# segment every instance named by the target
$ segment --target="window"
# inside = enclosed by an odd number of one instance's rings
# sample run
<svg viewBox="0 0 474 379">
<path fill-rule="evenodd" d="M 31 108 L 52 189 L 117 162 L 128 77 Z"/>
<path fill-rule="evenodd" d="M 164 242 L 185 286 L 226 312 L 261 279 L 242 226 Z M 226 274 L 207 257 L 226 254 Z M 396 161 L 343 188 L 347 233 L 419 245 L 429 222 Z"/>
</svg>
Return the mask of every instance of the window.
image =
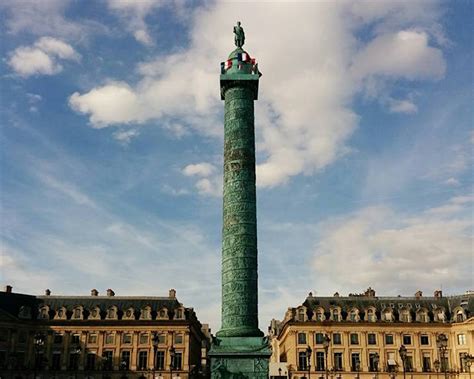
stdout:
<svg viewBox="0 0 474 379">
<path fill-rule="evenodd" d="M 54 334 L 53 343 L 56 344 L 62 344 L 63 340 L 63 335 L 61 334 L 56 334 L 58 333 Z"/>
<path fill-rule="evenodd" d="M 402 311 L 400 315 L 400 321 L 405 322 L 409 322 L 409 316 L 408 311 L 404 310 L 406 311 Z"/>
<path fill-rule="evenodd" d="M 132 334 L 128 333 L 124 333 L 126 334 L 123 334 L 122 339 L 122 343 L 125 344 L 131 344 L 132 342 Z"/>
<path fill-rule="evenodd" d="M 337 353 L 334 353 L 334 367 L 336 371 L 342 371 L 343 369 L 343 353 L 339 352 L 335 352 Z"/>
<path fill-rule="evenodd" d="M 89 334 L 88 337 L 88 343 L 91 344 L 96 344 L 97 342 L 97 334 Z"/>
<path fill-rule="evenodd" d="M 350 317 L 350 321 L 355 322 L 357 321 L 357 313 L 354 309 L 352 312 L 351 310 Z"/>
<path fill-rule="evenodd" d="M 304 309 L 300 309 L 298 312 L 298 321 L 300 322 L 304 322 L 305 320 L 305 311 Z"/>
<path fill-rule="evenodd" d="M 324 371 L 325 369 L 325 361 L 324 352 L 316 352 L 316 370 L 319 371 Z"/>
<path fill-rule="evenodd" d="M 333 312 L 333 320 L 335 321 L 339 321 L 339 311 L 336 309 L 334 309 Z"/>
<path fill-rule="evenodd" d="M 73 311 L 73 319 L 81 319 L 81 317 L 82 313 L 80 308 L 75 308 Z"/>
<path fill-rule="evenodd" d="M 25 332 L 23 331 L 22 331 L 19 333 L 18 342 L 24 344 L 22 343 L 26 343 L 27 339 L 27 336 Z M 62 340 L 62 338 L 60 342 L 61 344 Z"/>
<path fill-rule="evenodd" d="M 70 354 L 69 365 L 69 369 L 73 370 L 77 370 L 78 368 L 79 358 L 79 354 L 73 352 L 71 353 Z"/>
<path fill-rule="evenodd" d="M 107 314 L 107 318 L 110 319 L 114 319 L 116 316 L 115 308 L 110 308 L 109 310 L 108 308 Z"/>
<path fill-rule="evenodd" d="M 444 372 L 448 371 L 449 367 L 448 357 L 447 359 L 447 357 L 443 357 L 440 361 L 441 361 L 441 371 Z"/>
<path fill-rule="evenodd" d="M 411 345 L 411 335 L 403 335 L 403 344 L 406 345 Z"/>
<path fill-rule="evenodd" d="M 354 371 L 359 371 L 360 369 L 360 357 L 359 353 L 352 353 L 351 356 L 351 370 Z"/>
<path fill-rule="evenodd" d="M 146 370 L 148 366 L 148 352 L 146 351 L 140 351 L 138 357 L 138 369 L 141 370 Z"/>
<path fill-rule="evenodd" d="M 369 309 L 367 313 L 367 319 L 369 322 L 373 322 L 377 320 L 376 319 L 373 309 Z"/>
<path fill-rule="evenodd" d="M 5 350 L 1 350 L 0 353 L 0 368 L 6 368 L 6 352 Z"/>
<path fill-rule="evenodd" d="M 177 309 L 176 314 L 176 319 L 182 319 L 183 317 L 183 310 L 181 309 Z"/>
<path fill-rule="evenodd" d="M 86 357 L 86 370 L 94 370 L 95 368 L 96 354 L 92 352 L 89 352 Z"/>
<path fill-rule="evenodd" d="M 332 341 L 333 345 L 340 345 L 342 342 L 341 338 L 341 334 L 339 333 L 333 333 L 332 337 Z"/>
<path fill-rule="evenodd" d="M 161 332 L 158 336 L 158 343 L 161 344 L 165 344 L 166 342 L 166 334 L 162 333 Z"/>
<path fill-rule="evenodd" d="M 386 310 L 384 313 L 385 322 L 386 321 L 392 321 L 392 311 L 390 310 Z"/>
<path fill-rule="evenodd" d="M 298 333 L 298 344 L 306 344 L 306 334 L 304 333 Z"/>
<path fill-rule="evenodd" d="M 419 322 L 426 322 L 428 321 L 427 314 L 423 311 L 418 314 L 418 318 Z"/>
<path fill-rule="evenodd" d="M 174 343 L 177 344 L 182 344 L 183 342 L 183 335 L 181 334 L 175 334 L 174 337 Z"/>
<path fill-rule="evenodd" d="M 376 358 L 376 353 L 369 353 L 369 371 L 374 372 L 378 371 L 378 361 Z"/>
<path fill-rule="evenodd" d="M 71 344 L 76 344 L 76 345 L 80 343 L 80 336 L 79 334 L 75 334 L 71 336 Z"/>
<path fill-rule="evenodd" d="M 315 343 L 318 344 L 323 344 L 324 339 L 324 335 L 321 333 L 316 333 L 315 338 Z"/>
<path fill-rule="evenodd" d="M 385 344 L 388 345 L 393 345 L 394 343 L 394 336 L 391 334 L 386 334 L 385 337 Z"/>
<path fill-rule="evenodd" d="M 139 343 L 142 344 L 148 344 L 148 334 L 144 333 L 140 334 L 140 336 Z"/>
<path fill-rule="evenodd" d="M 301 370 L 307 370 L 307 355 L 305 351 L 300 351 L 298 354 L 298 369 Z"/>
<path fill-rule="evenodd" d="M 102 366 L 104 370 L 111 370 L 113 365 L 113 351 L 109 350 L 107 350 L 103 352 L 102 359 Z"/>
<path fill-rule="evenodd" d="M 176 370 L 181 370 L 182 364 L 182 352 L 176 352 L 175 355 L 173 364 L 173 368 Z"/>
<path fill-rule="evenodd" d="M 61 353 L 59 352 L 53 352 L 52 357 L 52 362 L 51 366 L 52 370 L 60 370 L 61 368 Z"/>
<path fill-rule="evenodd" d="M 465 334 L 458 334 L 457 337 L 458 345 L 465 345 L 466 343 L 466 338 Z"/>
<path fill-rule="evenodd" d="M 105 337 L 105 344 L 108 345 L 114 344 L 115 336 L 113 333 L 107 333 Z"/>
<path fill-rule="evenodd" d="M 369 333 L 368 336 L 368 344 L 371 345 L 375 345 L 376 343 L 376 334 L 372 333 Z"/>
<path fill-rule="evenodd" d="M 166 318 L 167 314 L 166 310 L 162 309 L 161 309 L 159 313 L 159 318 L 163 319 Z"/>
<path fill-rule="evenodd" d="M 319 321 L 323 321 L 324 319 L 324 312 L 320 310 L 318 312 L 317 310 L 316 316 L 316 320 Z"/>
<path fill-rule="evenodd" d="M 405 367 L 406 371 L 411 372 L 413 371 L 413 357 L 407 354 L 405 362 Z"/>
<path fill-rule="evenodd" d="M 420 338 L 420 344 L 423 345 L 429 345 L 429 339 L 428 335 L 421 335 Z"/>
<path fill-rule="evenodd" d="M 163 351 L 157 351 L 156 359 L 156 363 L 155 365 L 157 370 L 163 370 L 165 365 L 165 352 Z"/>
<path fill-rule="evenodd" d="M 126 350 L 127 351 L 122 351 L 121 356 L 120 365 L 120 369 L 123 370 L 128 370 L 130 365 L 130 351 Z"/>
<path fill-rule="evenodd" d="M 463 322 L 464 320 L 464 316 L 462 312 L 461 311 L 457 313 L 456 317 L 456 321 L 459 322 Z"/>
<path fill-rule="evenodd" d="M 358 334 L 354 333 L 351 333 L 350 336 L 350 344 L 353 345 L 358 345 L 359 343 Z"/>
<path fill-rule="evenodd" d="M 430 372 L 431 370 L 431 363 L 430 356 L 428 355 L 424 355 L 422 361 L 422 371 L 425 372 Z"/>
<path fill-rule="evenodd" d="M 125 313 L 125 317 L 123 318 L 130 319 L 134 319 L 134 310 L 133 308 L 129 308 Z"/>
</svg>

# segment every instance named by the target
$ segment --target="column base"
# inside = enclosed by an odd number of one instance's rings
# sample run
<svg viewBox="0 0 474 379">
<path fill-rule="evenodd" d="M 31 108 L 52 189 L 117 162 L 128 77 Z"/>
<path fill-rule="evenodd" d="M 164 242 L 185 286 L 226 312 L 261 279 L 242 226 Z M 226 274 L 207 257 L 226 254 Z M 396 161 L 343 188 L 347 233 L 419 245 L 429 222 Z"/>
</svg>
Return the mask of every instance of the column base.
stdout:
<svg viewBox="0 0 474 379">
<path fill-rule="evenodd" d="M 209 355 L 211 359 L 211 379 L 268 379 L 269 371 L 269 361 L 271 354 L 271 350 L 267 338 L 257 337 L 220 337 L 213 339 Z"/>
</svg>

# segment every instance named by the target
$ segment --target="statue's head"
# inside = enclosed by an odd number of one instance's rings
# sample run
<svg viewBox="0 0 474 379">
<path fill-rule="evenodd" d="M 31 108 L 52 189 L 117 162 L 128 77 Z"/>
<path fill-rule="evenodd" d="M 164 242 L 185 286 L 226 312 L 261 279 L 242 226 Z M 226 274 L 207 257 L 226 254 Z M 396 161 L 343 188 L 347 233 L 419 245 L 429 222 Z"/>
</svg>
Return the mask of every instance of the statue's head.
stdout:
<svg viewBox="0 0 474 379">
<path fill-rule="evenodd" d="M 240 26 L 241 24 L 241 22 L 239 21 L 237 21 L 237 26 Z"/>
</svg>

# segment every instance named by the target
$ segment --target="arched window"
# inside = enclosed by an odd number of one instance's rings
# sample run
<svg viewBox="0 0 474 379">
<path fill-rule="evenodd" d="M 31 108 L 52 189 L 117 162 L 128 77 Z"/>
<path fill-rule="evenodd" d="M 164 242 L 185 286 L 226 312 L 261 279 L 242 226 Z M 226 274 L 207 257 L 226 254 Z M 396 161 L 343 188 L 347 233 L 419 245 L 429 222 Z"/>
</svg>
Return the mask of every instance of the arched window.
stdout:
<svg viewBox="0 0 474 379">
<path fill-rule="evenodd" d="M 66 313 L 66 309 L 63 307 L 62 307 L 58 309 L 54 318 L 57 319 L 65 320 L 67 317 Z"/>
<path fill-rule="evenodd" d="M 122 318 L 123 319 L 127 320 L 131 320 L 135 319 L 134 313 L 134 309 L 131 307 L 126 310 Z"/>
<path fill-rule="evenodd" d="M 332 320 L 335 321 L 340 321 L 340 310 L 337 308 L 333 308 L 331 312 L 332 314 Z"/>
<path fill-rule="evenodd" d="M 411 320 L 411 318 L 409 310 L 405 308 L 403 308 L 400 312 L 400 321 L 403 322 L 410 322 Z"/>
<path fill-rule="evenodd" d="M 151 318 L 151 307 L 147 306 L 141 309 L 140 318 L 142 320 L 150 320 Z"/>
<path fill-rule="evenodd" d="M 299 310 L 298 308 L 298 321 L 300 322 L 304 322 L 306 318 L 306 310 L 304 308 L 300 308 Z"/>
<path fill-rule="evenodd" d="M 42 307 L 41 307 L 38 315 L 38 319 L 42 319 L 45 320 L 49 319 L 49 308 L 48 306 L 44 306 Z"/>
<path fill-rule="evenodd" d="M 115 306 L 111 306 L 113 307 L 108 308 L 107 313 L 107 319 L 117 319 L 117 308 Z"/>
<path fill-rule="evenodd" d="M 359 312 L 357 308 L 353 308 L 350 312 L 349 315 L 349 319 L 351 322 L 355 322 L 359 321 Z"/>
<path fill-rule="evenodd" d="M 459 310 L 456 314 L 456 322 L 463 322 L 465 320 L 464 313 L 462 310 Z"/>
<path fill-rule="evenodd" d="M 72 316 L 71 318 L 75 320 L 79 320 L 82 319 L 83 315 L 82 311 L 82 307 L 78 306 L 75 306 L 73 310 Z"/>
<path fill-rule="evenodd" d="M 383 313 L 383 315 L 384 321 L 388 321 L 389 322 L 393 321 L 393 312 L 391 308 L 386 308 Z"/>
<path fill-rule="evenodd" d="M 420 308 L 417 313 L 416 316 L 417 321 L 420 322 L 424 323 L 429 322 L 428 314 L 425 308 Z"/>
<path fill-rule="evenodd" d="M 91 309 L 90 310 L 89 316 L 88 319 L 99 320 L 101 317 L 100 312 L 100 308 L 97 306 L 96 306 Z"/>
<path fill-rule="evenodd" d="M 374 309 L 373 308 L 369 308 L 367 311 L 367 321 L 370 322 L 376 322 L 377 320 L 376 314 Z"/>
<path fill-rule="evenodd" d="M 162 308 L 158 313 L 158 318 L 163 320 L 164 319 L 168 319 L 168 312 L 166 308 Z"/>
<path fill-rule="evenodd" d="M 316 321 L 320 321 L 321 322 L 325 320 L 324 309 L 320 308 L 319 307 L 316 311 Z"/>
</svg>

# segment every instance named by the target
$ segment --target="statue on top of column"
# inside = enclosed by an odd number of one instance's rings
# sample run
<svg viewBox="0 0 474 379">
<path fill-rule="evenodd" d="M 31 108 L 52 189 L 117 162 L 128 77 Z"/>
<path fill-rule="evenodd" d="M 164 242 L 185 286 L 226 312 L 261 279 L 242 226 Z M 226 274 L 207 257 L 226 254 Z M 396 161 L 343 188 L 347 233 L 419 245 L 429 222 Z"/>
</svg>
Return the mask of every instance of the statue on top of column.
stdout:
<svg viewBox="0 0 474 379">
<path fill-rule="evenodd" d="M 234 42 L 235 40 L 235 45 L 240 48 L 244 45 L 245 41 L 245 34 L 243 28 L 241 27 L 241 23 L 242 22 L 238 21 L 236 26 L 234 26 L 233 31 L 235 35 Z"/>
</svg>

